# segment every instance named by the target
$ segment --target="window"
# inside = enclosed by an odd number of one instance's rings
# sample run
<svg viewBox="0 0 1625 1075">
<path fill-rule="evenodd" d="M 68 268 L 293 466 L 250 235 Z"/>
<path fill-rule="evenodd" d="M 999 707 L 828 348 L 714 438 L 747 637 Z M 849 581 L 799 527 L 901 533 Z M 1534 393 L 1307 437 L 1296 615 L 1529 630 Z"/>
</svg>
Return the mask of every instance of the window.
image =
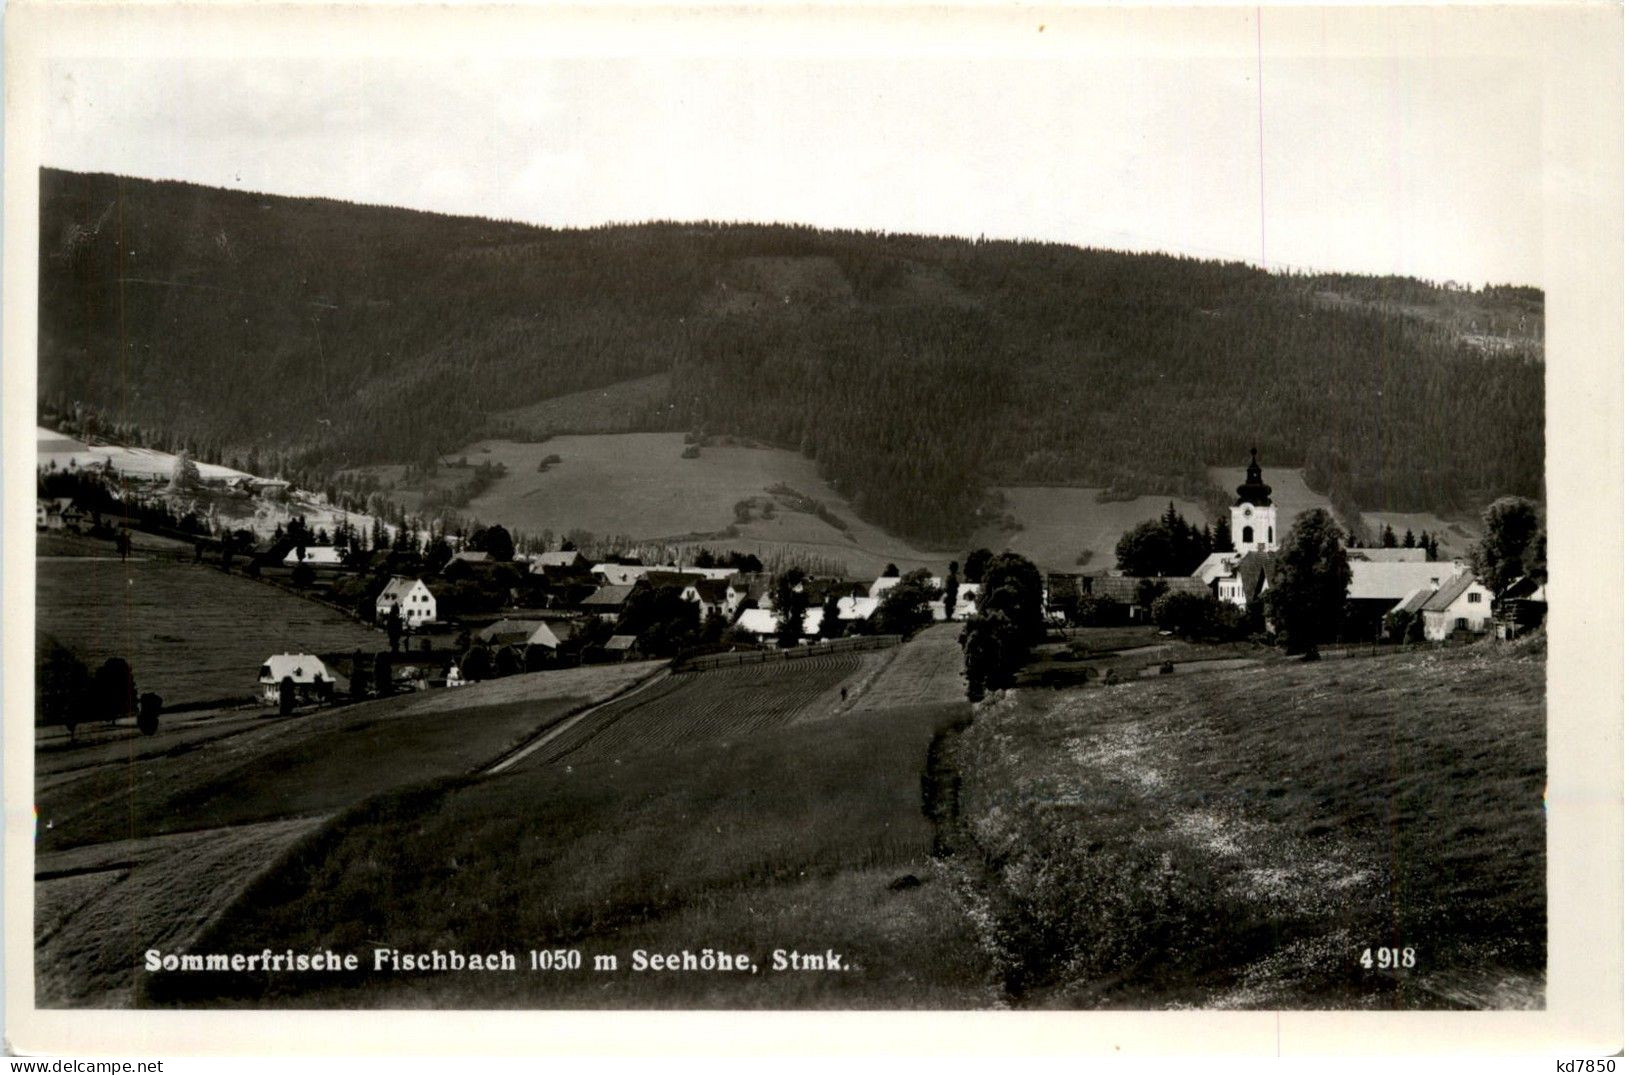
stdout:
<svg viewBox="0 0 1625 1075">
<path fill-rule="evenodd" d="M 1254 531 L 1252 526 L 1245 526 L 1242 532 L 1242 540 L 1243 544 L 1251 544 L 1254 540 Z"/>
<path fill-rule="evenodd" d="M 1482 595 L 1477 592 L 1470 592 L 1468 595 L 1468 603 L 1473 604 L 1481 603 Z"/>
</svg>

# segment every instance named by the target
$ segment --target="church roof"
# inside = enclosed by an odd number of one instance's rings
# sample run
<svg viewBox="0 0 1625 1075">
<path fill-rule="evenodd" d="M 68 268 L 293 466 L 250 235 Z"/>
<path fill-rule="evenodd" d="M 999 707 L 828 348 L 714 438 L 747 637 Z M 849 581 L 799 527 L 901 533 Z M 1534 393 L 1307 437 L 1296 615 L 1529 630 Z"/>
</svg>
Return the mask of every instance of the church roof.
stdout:
<svg viewBox="0 0 1625 1075">
<path fill-rule="evenodd" d="M 1246 479 L 1237 489 L 1237 504 L 1248 503 L 1260 507 L 1270 506 L 1272 487 L 1264 483 L 1257 457 L 1257 451 L 1254 447 L 1251 454 L 1251 459 L 1246 472 Z"/>
</svg>

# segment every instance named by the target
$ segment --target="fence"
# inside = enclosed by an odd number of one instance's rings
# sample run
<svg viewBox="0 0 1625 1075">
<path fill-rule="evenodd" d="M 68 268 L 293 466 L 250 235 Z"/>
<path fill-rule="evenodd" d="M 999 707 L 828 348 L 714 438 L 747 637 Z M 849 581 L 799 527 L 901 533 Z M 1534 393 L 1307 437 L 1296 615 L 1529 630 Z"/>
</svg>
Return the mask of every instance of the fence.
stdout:
<svg viewBox="0 0 1625 1075">
<path fill-rule="evenodd" d="M 768 649 L 712 654 L 690 658 L 680 658 L 674 662 L 673 670 L 677 672 L 691 672 L 749 664 L 803 659 L 838 653 L 868 651 L 892 647 L 900 643 L 902 639 L 900 635 L 876 635 L 831 640 L 785 649 Z"/>
</svg>

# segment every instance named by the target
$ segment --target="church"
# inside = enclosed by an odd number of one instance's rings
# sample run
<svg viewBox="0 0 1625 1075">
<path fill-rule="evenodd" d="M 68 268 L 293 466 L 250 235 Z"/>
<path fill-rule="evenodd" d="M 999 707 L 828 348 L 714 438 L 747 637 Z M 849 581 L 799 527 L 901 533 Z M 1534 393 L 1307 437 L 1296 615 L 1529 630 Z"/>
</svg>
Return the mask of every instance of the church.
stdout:
<svg viewBox="0 0 1625 1075">
<path fill-rule="evenodd" d="M 1279 536 L 1277 510 L 1271 499 L 1272 487 L 1264 482 L 1256 448 L 1253 448 L 1243 483 L 1236 488 L 1237 497 L 1230 509 L 1231 551 L 1214 551 L 1192 573 L 1214 592 L 1218 599 L 1243 607 L 1266 589 L 1274 571 Z"/>
</svg>

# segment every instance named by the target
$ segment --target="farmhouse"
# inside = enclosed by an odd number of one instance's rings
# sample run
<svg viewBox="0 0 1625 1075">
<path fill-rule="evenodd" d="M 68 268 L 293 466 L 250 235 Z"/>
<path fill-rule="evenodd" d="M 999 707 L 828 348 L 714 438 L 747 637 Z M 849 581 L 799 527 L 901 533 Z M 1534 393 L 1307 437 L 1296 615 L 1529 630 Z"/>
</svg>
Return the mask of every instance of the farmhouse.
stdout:
<svg viewBox="0 0 1625 1075">
<path fill-rule="evenodd" d="M 612 661 L 622 661 L 636 659 L 640 656 L 636 635 L 612 635 L 601 648 L 605 659 Z"/>
<path fill-rule="evenodd" d="M 394 575 L 376 600 L 375 613 L 378 622 L 386 621 L 392 608 L 399 608 L 402 623 L 409 628 L 437 622 L 437 602 L 435 596 L 421 579 Z"/>
<path fill-rule="evenodd" d="M 748 609 L 741 613 L 734 626 L 738 631 L 753 635 L 759 638 L 769 638 L 778 635 L 778 618 L 771 609 Z M 814 637 L 818 635 L 823 617 L 822 608 L 809 608 L 803 617 L 801 633 L 802 637 Z"/>
<path fill-rule="evenodd" d="M 1546 585 L 1525 575 L 1509 584 L 1497 598 L 1495 606 L 1496 633 L 1498 638 L 1512 639 L 1540 625 L 1544 620 L 1547 609 Z"/>
<path fill-rule="evenodd" d="M 1344 631 L 1351 638 L 1374 637 L 1380 633 L 1384 616 L 1422 587 L 1433 591 L 1464 569 L 1463 565 L 1453 561 L 1420 561 L 1378 562 L 1350 559 L 1349 566 L 1351 575 Z"/>
<path fill-rule="evenodd" d="M 1086 596 L 1113 600 L 1127 608 L 1131 619 L 1138 619 L 1149 615 L 1149 603 L 1143 599 L 1153 592 L 1159 596 L 1163 593 L 1184 593 L 1200 596 L 1210 596 L 1210 590 L 1197 579 L 1185 576 L 1149 577 L 1117 576 L 1084 576 L 1080 579 L 1082 594 Z"/>
<path fill-rule="evenodd" d="M 600 579 L 603 586 L 631 586 L 640 580 L 654 568 L 642 565 L 627 565 L 611 563 L 602 563 L 591 566 L 590 573 Z"/>
<path fill-rule="evenodd" d="M 634 588 L 630 583 L 623 585 L 602 585 L 582 601 L 580 607 L 582 611 L 612 623 L 620 617 Z"/>
<path fill-rule="evenodd" d="M 588 561 L 576 551 L 538 553 L 531 557 L 529 570 L 531 575 L 544 577 L 550 581 L 561 581 L 580 578 L 588 576 Z"/>
<path fill-rule="evenodd" d="M 331 545 L 304 545 L 291 548 L 282 560 L 284 566 L 293 567 L 302 563 L 307 566 L 315 568 L 337 568 L 343 566 L 343 551 Z"/>
<path fill-rule="evenodd" d="M 562 640 L 549 623 L 544 621 L 503 619 L 479 631 L 476 636 L 481 641 L 494 648 L 513 646 L 523 649 L 534 646 L 553 651 L 557 650 Z"/>
<path fill-rule="evenodd" d="M 1424 637 L 1431 641 L 1443 641 L 1456 632 L 1479 634 L 1485 633 L 1492 618 L 1492 593 L 1469 572 L 1464 571 L 1449 580 L 1435 591 L 1422 606 Z"/>
<path fill-rule="evenodd" d="M 302 653 L 271 655 L 260 669 L 258 681 L 262 688 L 262 700 L 269 705 L 279 705 L 281 688 L 284 681 L 292 682 L 296 700 L 300 702 L 326 700 L 332 696 L 335 686 L 335 679 L 318 656 Z"/>
<path fill-rule="evenodd" d="M 878 609 L 880 598 L 861 596 L 850 596 L 839 599 L 837 603 L 838 617 L 842 622 L 859 621 L 867 621 Z"/>
<path fill-rule="evenodd" d="M 65 529 L 78 532 L 86 516 L 76 506 L 71 498 L 63 498 L 37 499 L 36 523 L 37 529 L 55 531 Z"/>
</svg>

